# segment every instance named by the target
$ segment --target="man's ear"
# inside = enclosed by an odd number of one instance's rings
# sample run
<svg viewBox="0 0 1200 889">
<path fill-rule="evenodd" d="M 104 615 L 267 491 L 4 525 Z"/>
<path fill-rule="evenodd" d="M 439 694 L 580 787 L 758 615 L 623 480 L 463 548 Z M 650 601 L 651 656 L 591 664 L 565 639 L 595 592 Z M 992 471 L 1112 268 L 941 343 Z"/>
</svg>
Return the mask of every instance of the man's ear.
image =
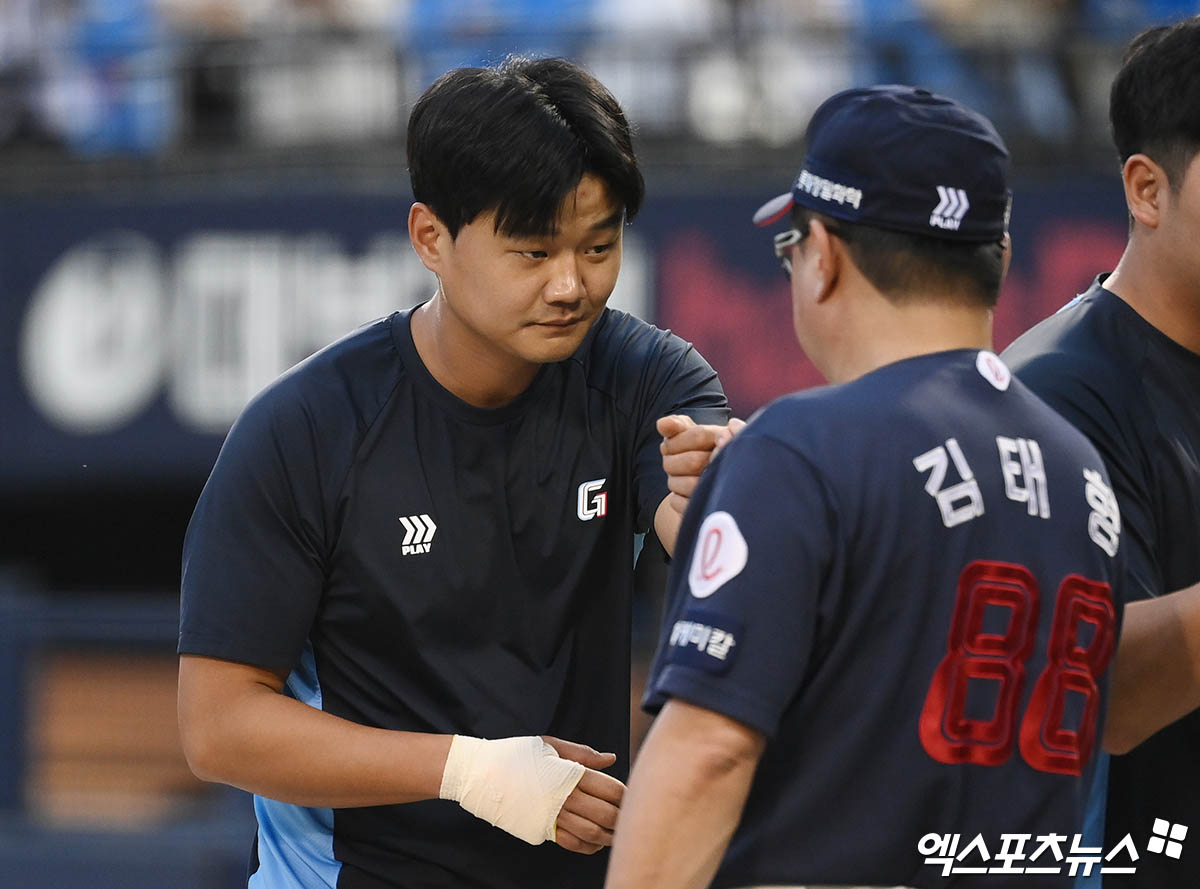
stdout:
<svg viewBox="0 0 1200 889">
<path fill-rule="evenodd" d="M 809 248 L 812 253 L 811 261 L 815 263 L 814 269 L 818 286 L 816 302 L 823 302 L 831 295 L 841 273 L 845 258 L 843 254 L 846 245 L 829 232 L 820 220 L 815 218 L 810 220 Z"/>
<path fill-rule="evenodd" d="M 1136 221 L 1150 228 L 1157 228 L 1160 222 L 1164 202 L 1169 191 L 1169 186 L 1164 169 L 1147 155 L 1138 153 L 1129 157 L 1123 165 L 1122 174 L 1127 204 L 1130 214 Z"/>
<path fill-rule="evenodd" d="M 410 208 L 408 220 L 408 229 L 411 242 L 417 254 L 427 269 L 438 275 L 444 263 L 447 248 L 453 241 L 448 230 L 433 210 L 426 204 L 416 201 Z"/>
</svg>

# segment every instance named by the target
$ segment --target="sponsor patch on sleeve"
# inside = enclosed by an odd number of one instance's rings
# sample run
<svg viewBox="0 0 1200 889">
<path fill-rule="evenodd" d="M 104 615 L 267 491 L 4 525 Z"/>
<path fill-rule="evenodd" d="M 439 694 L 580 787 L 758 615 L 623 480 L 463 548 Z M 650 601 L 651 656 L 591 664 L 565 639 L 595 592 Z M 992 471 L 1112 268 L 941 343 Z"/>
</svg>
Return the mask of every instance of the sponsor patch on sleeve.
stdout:
<svg viewBox="0 0 1200 889">
<path fill-rule="evenodd" d="M 689 612 L 687 619 L 677 620 L 671 628 L 668 640 L 667 662 L 691 667 L 719 675 L 727 671 L 733 662 L 743 632 L 741 624 L 726 616 L 700 612 Z"/>
<path fill-rule="evenodd" d="M 699 530 L 688 576 L 689 589 L 693 597 L 701 599 L 709 597 L 724 584 L 739 574 L 746 566 L 748 555 L 747 544 L 733 516 L 726 511 L 718 511 L 711 514 L 704 519 Z"/>
</svg>

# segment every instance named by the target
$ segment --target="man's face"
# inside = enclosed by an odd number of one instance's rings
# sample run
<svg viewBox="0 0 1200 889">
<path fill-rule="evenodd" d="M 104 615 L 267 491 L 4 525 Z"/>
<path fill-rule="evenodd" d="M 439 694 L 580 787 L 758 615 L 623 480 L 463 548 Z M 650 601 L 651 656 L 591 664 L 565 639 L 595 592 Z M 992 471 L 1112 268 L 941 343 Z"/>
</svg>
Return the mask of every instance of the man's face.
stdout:
<svg viewBox="0 0 1200 889">
<path fill-rule="evenodd" d="M 543 237 L 512 237 L 494 232 L 494 213 L 482 214 L 459 231 L 439 271 L 446 307 L 471 334 L 499 351 L 533 364 L 564 360 L 576 350 L 614 290 L 620 265 L 623 209 L 614 202 L 604 181 L 587 173 L 560 208 L 556 235 Z"/>
<path fill-rule="evenodd" d="M 1168 240 L 1167 254 L 1181 264 L 1179 272 L 1190 281 L 1200 281 L 1200 253 L 1195 249 L 1200 240 L 1200 153 L 1196 153 L 1185 170 L 1183 179 L 1177 192 L 1172 191 L 1169 196 L 1161 230 Z"/>
<path fill-rule="evenodd" d="M 811 240 L 810 223 L 804 222 L 804 236 L 801 242 L 790 248 L 791 264 L 790 286 L 792 301 L 792 318 L 793 328 L 799 345 L 811 362 L 828 379 L 828 370 L 825 364 L 825 345 L 822 338 L 823 316 L 828 312 L 819 304 L 819 297 L 825 283 L 817 265 L 815 248 Z"/>
</svg>

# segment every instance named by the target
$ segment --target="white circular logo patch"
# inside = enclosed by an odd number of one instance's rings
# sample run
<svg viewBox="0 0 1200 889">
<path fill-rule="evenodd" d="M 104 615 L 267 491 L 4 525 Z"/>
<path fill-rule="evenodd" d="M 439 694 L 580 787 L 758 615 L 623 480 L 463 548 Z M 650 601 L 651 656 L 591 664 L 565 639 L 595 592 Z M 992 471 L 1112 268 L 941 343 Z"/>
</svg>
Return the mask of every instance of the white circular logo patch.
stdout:
<svg viewBox="0 0 1200 889">
<path fill-rule="evenodd" d="M 978 353 L 976 365 L 979 372 L 988 382 L 998 390 L 1005 391 L 1011 382 L 1011 372 L 999 357 L 992 352 L 984 350 Z"/>
<path fill-rule="evenodd" d="M 691 594 L 697 598 L 705 598 L 711 595 L 725 583 L 740 573 L 747 563 L 748 547 L 733 517 L 728 512 L 718 511 L 706 517 L 699 530 L 688 577 Z"/>
</svg>

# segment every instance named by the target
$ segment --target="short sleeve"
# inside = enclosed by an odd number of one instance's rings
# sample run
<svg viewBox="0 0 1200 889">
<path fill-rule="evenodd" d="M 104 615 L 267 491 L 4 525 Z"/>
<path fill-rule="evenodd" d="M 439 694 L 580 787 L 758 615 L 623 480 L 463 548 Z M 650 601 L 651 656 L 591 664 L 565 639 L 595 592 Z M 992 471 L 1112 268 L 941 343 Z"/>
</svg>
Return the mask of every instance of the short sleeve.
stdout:
<svg viewBox="0 0 1200 889">
<path fill-rule="evenodd" d="M 671 697 L 677 697 L 744 723 L 773 737 L 784 711 L 801 686 L 813 651 L 823 581 L 835 556 L 836 515 L 827 481 L 803 456 L 773 438 L 753 434 L 753 424 L 724 450 L 699 484 L 681 529 L 679 553 L 671 569 L 666 615 L 643 706 L 654 713 Z"/>
<path fill-rule="evenodd" d="M 1128 602 L 1164 594 L 1161 569 L 1155 556 L 1156 536 L 1152 499 L 1153 484 L 1151 470 L 1140 443 L 1128 436 L 1151 434 L 1155 425 L 1149 417 L 1117 416 L 1115 411 L 1121 406 L 1134 407 L 1144 401 L 1140 393 L 1129 385 L 1078 372 L 1053 356 L 1045 356 L 1031 361 L 1016 371 L 1019 379 L 1091 441 L 1105 463 L 1121 515 L 1121 543 L 1127 575 L 1132 583 L 1123 596 Z"/>
<path fill-rule="evenodd" d="M 179 651 L 278 669 L 290 670 L 298 661 L 316 613 L 324 580 L 325 524 L 315 425 L 300 405 L 270 391 L 249 405 L 230 431 L 197 504 L 185 536 L 183 557 Z"/>
<path fill-rule="evenodd" d="M 685 414 L 699 424 L 726 425 L 730 415 L 726 398 L 716 373 L 703 357 L 688 343 L 676 336 L 668 334 L 652 368 L 647 383 L 648 397 L 642 402 L 645 406 L 637 419 L 638 425 L 635 446 L 634 480 L 637 498 L 637 530 L 643 531 L 649 528 L 659 505 L 669 492 L 659 447 L 661 438 L 655 426 L 659 418 L 672 414 Z"/>
</svg>

